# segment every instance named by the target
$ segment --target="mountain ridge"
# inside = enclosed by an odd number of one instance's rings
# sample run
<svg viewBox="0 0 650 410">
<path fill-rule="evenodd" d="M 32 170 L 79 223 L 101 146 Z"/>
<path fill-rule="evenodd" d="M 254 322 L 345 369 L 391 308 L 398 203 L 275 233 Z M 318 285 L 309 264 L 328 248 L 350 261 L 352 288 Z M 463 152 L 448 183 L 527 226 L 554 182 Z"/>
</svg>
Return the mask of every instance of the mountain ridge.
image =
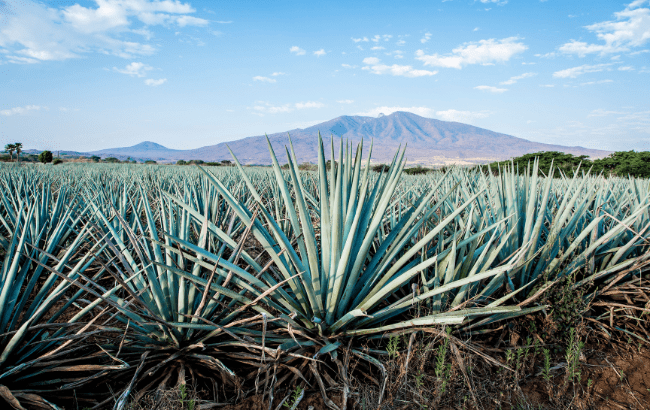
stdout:
<svg viewBox="0 0 650 410">
<path fill-rule="evenodd" d="M 284 158 L 284 148 L 289 142 L 287 132 L 290 136 L 299 162 L 317 162 L 317 137 L 319 132 L 329 146 L 329 135 L 333 136 L 337 153 L 341 137 L 353 144 L 363 140 L 365 145 L 373 143 L 373 162 L 389 162 L 398 148 L 406 146 L 407 163 L 427 165 L 484 163 L 490 161 L 507 159 L 529 153 L 543 151 L 558 151 L 597 158 L 603 157 L 611 152 L 575 146 L 565 146 L 535 142 L 462 123 L 425 118 L 409 112 L 396 112 L 389 115 L 374 117 L 345 115 L 305 128 L 267 135 L 279 159 Z M 188 150 L 171 149 L 151 141 L 145 141 L 130 147 L 113 148 L 89 152 L 89 155 L 124 157 L 162 161 L 193 160 L 218 161 L 231 158 L 228 146 L 243 164 L 270 165 L 270 158 L 265 136 L 253 136 L 241 139 Z M 326 149 L 328 159 L 330 149 Z"/>
</svg>

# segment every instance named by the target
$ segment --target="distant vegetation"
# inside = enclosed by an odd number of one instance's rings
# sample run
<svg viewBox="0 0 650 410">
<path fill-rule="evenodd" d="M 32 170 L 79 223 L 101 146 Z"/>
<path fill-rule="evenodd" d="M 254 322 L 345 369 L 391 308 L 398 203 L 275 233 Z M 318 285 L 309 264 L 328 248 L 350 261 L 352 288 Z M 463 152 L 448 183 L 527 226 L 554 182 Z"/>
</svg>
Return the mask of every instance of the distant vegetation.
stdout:
<svg viewBox="0 0 650 410">
<path fill-rule="evenodd" d="M 38 156 L 38 160 L 43 163 L 45 164 L 49 163 L 53 161 L 53 155 L 51 151 L 46 150 L 46 151 L 41 152 Z"/>
<path fill-rule="evenodd" d="M 590 171 L 592 175 L 602 174 L 608 176 L 650 178 L 650 151 L 621 151 L 615 152 L 602 159 L 591 160 L 585 155 L 577 156 L 556 151 L 545 151 L 527 154 L 507 160 L 494 162 L 481 166 L 476 166 L 475 170 L 480 168 L 483 172 L 499 173 L 499 169 L 514 164 L 515 169 L 521 174 L 526 173 L 528 168 L 538 157 L 539 161 L 539 175 L 547 175 L 552 163 L 554 167 L 554 177 L 558 178 L 563 174 L 571 177 L 580 165 L 580 173 Z M 136 160 L 130 157 L 124 160 L 113 157 L 102 158 L 95 155 L 89 157 L 79 156 L 72 156 L 59 152 L 57 156 L 47 150 L 37 154 L 27 154 L 22 151 L 22 143 L 17 142 L 13 144 L 7 144 L 4 151 L 0 155 L 0 162 L 19 162 L 34 163 L 38 162 L 58 164 L 66 162 L 121 163 L 131 163 L 158 164 L 155 160 Z M 404 169 L 404 174 L 411 175 L 421 175 L 436 171 L 447 172 L 448 166 L 436 167 L 425 167 L 421 165 Z M 229 160 L 206 162 L 202 160 L 177 160 L 176 165 L 230 166 L 234 164 Z M 377 172 L 387 172 L 391 169 L 389 164 L 372 164 L 370 170 Z M 309 163 L 302 163 L 297 167 L 303 171 L 313 171 L 317 169 L 317 165 Z M 333 163 L 329 159 L 326 164 L 328 171 Z M 287 168 L 288 164 L 281 167 Z"/>
<path fill-rule="evenodd" d="M 223 160 L 219 162 L 205 162 L 201 160 L 191 160 L 187 161 L 183 160 L 178 160 L 175 165 L 193 165 L 218 166 L 227 166 L 231 165 L 231 161 L 227 160 Z"/>
<path fill-rule="evenodd" d="M 535 158 L 539 158 L 539 175 L 547 175 L 552 162 L 555 168 L 554 177 L 560 177 L 560 172 L 572 177 L 574 171 L 578 169 L 579 164 L 581 170 L 587 172 L 590 168 L 592 175 L 602 173 L 607 176 L 612 175 L 622 177 L 630 176 L 646 178 L 650 177 L 650 152 L 623 151 L 615 152 L 604 158 L 591 161 L 586 155 L 579 156 L 553 151 L 548 151 L 528 154 L 508 160 L 487 164 L 492 172 L 498 172 L 498 168 L 513 164 L 520 174 L 526 172 L 529 162 L 531 165 Z"/>
</svg>

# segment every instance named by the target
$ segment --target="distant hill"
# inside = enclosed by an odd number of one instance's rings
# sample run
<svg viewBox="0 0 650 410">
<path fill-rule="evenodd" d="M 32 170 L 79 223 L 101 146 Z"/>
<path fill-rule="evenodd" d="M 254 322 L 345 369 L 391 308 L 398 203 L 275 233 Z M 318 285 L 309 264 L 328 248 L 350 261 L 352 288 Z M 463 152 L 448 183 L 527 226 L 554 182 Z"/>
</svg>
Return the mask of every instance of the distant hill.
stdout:
<svg viewBox="0 0 650 410">
<path fill-rule="evenodd" d="M 462 164 L 482 163 L 509 158 L 540 151 L 557 151 L 600 159 L 610 152 L 574 146 L 570 147 L 539 143 L 461 123 L 426 118 L 407 112 L 397 112 L 377 118 L 361 116 L 343 116 L 303 129 L 289 130 L 299 162 L 317 162 L 317 137 L 319 130 L 328 145 L 332 134 L 337 148 L 340 137 L 355 143 L 363 140 L 366 147 L 374 140 L 372 159 L 374 163 L 390 161 L 398 147 L 407 145 L 406 157 L 409 163 L 428 165 L 457 163 Z M 103 157 L 113 156 L 120 158 L 128 157 L 161 161 L 193 160 L 218 161 L 231 158 L 227 144 L 243 164 L 269 164 L 270 160 L 265 136 L 257 136 L 189 150 L 174 150 L 152 142 L 144 142 L 131 147 L 107 149 L 86 153 Z M 288 144 L 287 132 L 272 134 L 268 136 L 280 160 L 285 158 L 284 146 Z"/>
<path fill-rule="evenodd" d="M 125 157 L 159 160 L 166 160 L 175 159 L 176 156 L 180 155 L 186 151 L 180 150 L 176 150 L 167 148 L 162 145 L 152 142 L 146 141 L 130 147 L 115 148 L 96 151 L 91 152 L 90 154 L 99 156 L 103 158 L 112 156 L 120 158 Z"/>
</svg>

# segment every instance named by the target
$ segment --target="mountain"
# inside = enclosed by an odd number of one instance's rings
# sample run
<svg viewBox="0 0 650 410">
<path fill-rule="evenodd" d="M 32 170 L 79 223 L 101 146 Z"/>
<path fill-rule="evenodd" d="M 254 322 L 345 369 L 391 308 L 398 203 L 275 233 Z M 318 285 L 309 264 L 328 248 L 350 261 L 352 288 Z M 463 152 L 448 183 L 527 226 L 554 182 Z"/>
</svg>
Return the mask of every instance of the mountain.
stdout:
<svg viewBox="0 0 650 410">
<path fill-rule="evenodd" d="M 121 159 L 126 159 L 126 157 L 159 160 L 171 160 L 185 151 L 170 149 L 154 142 L 146 141 L 130 147 L 127 147 L 107 149 L 90 152 L 89 154 L 99 156 L 103 158 L 112 156 Z"/>
<path fill-rule="evenodd" d="M 333 134 L 337 153 L 340 137 L 355 144 L 363 139 L 366 153 L 370 142 L 374 142 L 372 157 L 374 163 L 389 162 L 399 146 L 407 146 L 406 155 L 408 163 L 428 165 L 453 163 L 460 164 L 484 163 L 489 161 L 506 159 L 528 153 L 543 151 L 559 151 L 576 155 L 586 155 L 593 158 L 605 157 L 610 152 L 574 146 L 563 146 L 539 143 L 461 123 L 426 118 L 407 112 L 396 112 L 379 118 L 360 116 L 343 116 L 303 129 L 289 130 L 298 162 L 317 162 L 317 136 L 319 131 L 328 145 Z M 228 145 L 243 164 L 270 164 L 268 147 L 264 136 L 257 136 L 189 150 L 173 150 L 152 142 L 146 142 L 130 147 L 100 150 L 89 154 L 105 157 L 112 156 L 166 161 L 189 160 L 218 161 L 231 158 Z M 284 147 L 289 143 L 287 132 L 267 135 L 280 161 L 286 157 Z"/>
</svg>

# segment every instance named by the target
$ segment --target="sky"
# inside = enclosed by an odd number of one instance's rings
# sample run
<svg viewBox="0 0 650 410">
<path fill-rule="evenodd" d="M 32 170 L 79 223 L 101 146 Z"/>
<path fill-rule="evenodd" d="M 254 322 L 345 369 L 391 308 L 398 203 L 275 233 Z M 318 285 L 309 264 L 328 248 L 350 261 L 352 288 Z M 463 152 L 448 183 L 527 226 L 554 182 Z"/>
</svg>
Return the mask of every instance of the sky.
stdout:
<svg viewBox="0 0 650 410">
<path fill-rule="evenodd" d="M 650 150 L 650 0 L 627 2 L 592 0 L 557 0 L 297 1 L 209 1 L 137 0 L 53 1 L 0 0 L 0 145 L 20 141 L 26 149 L 72 150 L 85 151 L 133 145 L 150 140 L 175 149 L 190 149 L 236 139 L 306 127 L 344 115 L 376 116 L 397 111 L 409 111 L 428 118 L 466 123 L 534 141 L 609 150 Z"/>
</svg>

